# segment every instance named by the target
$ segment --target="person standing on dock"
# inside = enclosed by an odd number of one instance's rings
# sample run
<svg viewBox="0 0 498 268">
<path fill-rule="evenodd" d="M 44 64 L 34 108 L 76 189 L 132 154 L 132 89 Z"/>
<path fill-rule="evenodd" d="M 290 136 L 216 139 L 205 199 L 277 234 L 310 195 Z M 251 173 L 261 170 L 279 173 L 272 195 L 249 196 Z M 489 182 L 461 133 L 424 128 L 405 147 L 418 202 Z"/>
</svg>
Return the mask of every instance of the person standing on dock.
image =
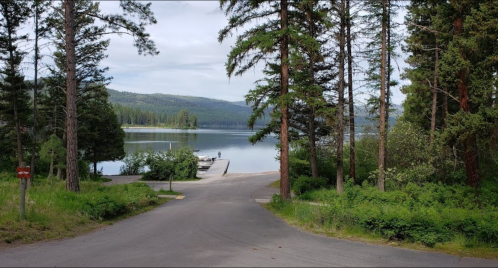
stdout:
<svg viewBox="0 0 498 268">
<path fill-rule="evenodd" d="M 221 152 L 219 150 L 218 154 L 218 158 L 221 158 Z"/>
</svg>

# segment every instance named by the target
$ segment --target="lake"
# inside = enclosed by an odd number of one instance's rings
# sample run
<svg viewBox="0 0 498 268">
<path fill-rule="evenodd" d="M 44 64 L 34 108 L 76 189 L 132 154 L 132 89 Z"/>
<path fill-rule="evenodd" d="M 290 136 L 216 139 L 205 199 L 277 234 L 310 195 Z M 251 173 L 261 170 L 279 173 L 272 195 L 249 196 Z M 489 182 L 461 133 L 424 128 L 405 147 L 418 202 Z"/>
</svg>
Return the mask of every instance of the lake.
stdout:
<svg viewBox="0 0 498 268">
<path fill-rule="evenodd" d="M 278 140 L 274 137 L 268 137 L 263 142 L 259 142 L 254 145 L 248 142 L 248 137 L 255 133 L 251 131 L 231 130 L 214 130 L 208 129 L 186 130 L 172 129 L 150 128 L 126 128 L 125 131 L 125 152 L 129 153 L 139 148 L 144 149 L 151 148 L 156 151 L 165 151 L 169 149 L 171 144 L 172 149 L 187 146 L 194 150 L 199 150 L 195 155 L 205 155 L 216 158 L 219 150 L 221 153 L 221 158 L 230 160 L 230 164 L 228 170 L 229 173 L 252 173 L 279 170 L 279 163 L 275 158 L 278 154 L 275 145 Z M 102 169 L 103 175 L 115 175 L 119 174 L 119 169 L 123 164 L 122 160 L 113 162 L 102 162 L 98 164 L 98 169 Z"/>
</svg>

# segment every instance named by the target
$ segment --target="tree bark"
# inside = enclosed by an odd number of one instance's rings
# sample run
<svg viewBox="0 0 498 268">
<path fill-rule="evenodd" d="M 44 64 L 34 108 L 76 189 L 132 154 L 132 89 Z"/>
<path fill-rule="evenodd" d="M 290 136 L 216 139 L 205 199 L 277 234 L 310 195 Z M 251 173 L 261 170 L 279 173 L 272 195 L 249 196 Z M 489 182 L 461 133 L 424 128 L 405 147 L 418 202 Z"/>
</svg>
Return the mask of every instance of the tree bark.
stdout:
<svg viewBox="0 0 498 268">
<path fill-rule="evenodd" d="M 280 192 L 283 199 L 286 200 L 290 199 L 289 161 L 289 149 L 288 126 L 288 103 L 287 99 L 289 79 L 288 47 L 288 34 L 283 34 L 280 46 L 281 60 L 281 112 L 282 113 L 281 118 L 280 139 L 281 143 L 280 170 Z M 285 32 L 288 28 L 288 0 L 281 0 L 281 30 Z"/>
<path fill-rule="evenodd" d="M 339 68 L 338 95 L 337 123 L 337 150 L 336 175 L 337 193 L 342 194 L 344 190 L 344 179 L 343 158 L 344 136 L 344 98 L 345 76 L 345 33 L 346 11 L 345 0 L 341 0 L 341 5 L 339 41 Z"/>
<path fill-rule="evenodd" d="M 33 99 L 33 143 L 31 156 L 30 179 L 28 183 L 34 179 L 35 169 L 36 150 L 38 141 L 37 137 L 38 121 L 38 112 L 37 108 L 38 98 L 38 71 L 39 49 L 38 45 L 39 37 L 39 9 L 38 4 L 35 7 L 34 21 L 35 27 L 35 42 L 34 46 L 35 50 L 34 61 L 34 76 Z"/>
<path fill-rule="evenodd" d="M 447 126 L 446 121 L 448 113 L 448 95 L 447 90 L 445 87 L 443 94 L 443 121 L 444 119 L 443 128 L 445 129 Z"/>
<path fill-rule="evenodd" d="M 315 108 L 312 106 L 310 106 L 308 130 L 309 134 L 310 159 L 311 172 L 313 178 L 318 178 L 319 174 L 318 173 L 318 168 L 316 148 L 316 142 L 315 127 L 316 129 L 315 120 Z M 310 56 L 309 70 L 310 74 L 310 84 L 315 86 L 315 56 L 313 52 Z M 307 9 L 309 25 L 309 32 L 311 36 L 315 37 L 314 22 L 313 17 L 310 9 Z M 316 96 L 315 92 L 311 92 L 308 94 L 308 98 L 311 99 L 315 98 Z"/>
<path fill-rule="evenodd" d="M 51 159 L 50 163 L 49 172 L 47 179 L 47 180 L 51 179 L 53 182 L 53 175 L 54 161 L 55 153 L 54 155 L 54 150 L 52 150 L 51 155 Z"/>
<path fill-rule="evenodd" d="M 387 25 L 386 21 L 387 5 L 387 0 L 382 0 L 383 9 L 382 16 L 382 23 L 381 36 L 382 40 L 381 45 L 381 69 L 380 71 L 381 75 L 379 109 L 380 107 L 379 126 L 379 149 L 378 168 L 379 172 L 378 177 L 378 182 L 377 186 L 380 191 L 385 191 L 385 122 L 386 106 L 385 102 L 386 96 L 386 61 L 387 39 L 386 41 L 387 33 Z"/>
<path fill-rule="evenodd" d="M 94 177 L 98 176 L 97 175 L 97 161 L 95 161 L 93 162 L 94 170 Z"/>
<path fill-rule="evenodd" d="M 309 116 L 309 136 L 310 156 L 310 161 L 312 176 L 314 178 L 318 178 L 319 175 L 318 172 L 317 156 L 316 149 L 315 120 L 315 115 L 314 110 L 312 107 Z"/>
<path fill-rule="evenodd" d="M 67 140 L 66 189 L 70 191 L 79 192 L 78 165 L 77 166 L 78 156 L 77 133 L 77 121 L 76 98 L 77 93 L 76 82 L 76 64 L 75 41 L 75 27 L 74 0 L 65 0 L 64 4 L 65 8 L 65 34 L 66 66 L 67 70 L 66 83 L 67 88 L 66 91 L 67 96 L 66 117 Z"/>
<path fill-rule="evenodd" d="M 350 0 L 346 0 L 347 20 L 346 27 L 347 25 L 347 32 L 346 39 L 347 47 L 348 69 L 348 90 L 349 112 L 349 117 L 350 139 L 350 168 L 349 177 L 355 181 L 355 118 L 354 109 L 353 86 L 353 70 L 352 63 L 353 65 L 352 52 L 351 22 L 350 5 Z"/>
<path fill-rule="evenodd" d="M 475 135 L 469 135 L 464 142 L 465 157 L 465 161 L 467 180 L 468 185 L 474 188 L 478 188 L 480 185 L 480 180 L 478 159 L 476 139 Z M 467 113 L 471 112 L 469 100 L 470 94 L 467 82 L 467 74 L 465 70 L 461 70 L 458 75 L 459 76 L 458 85 L 459 99 L 460 109 Z M 457 36 L 463 32 L 463 20 L 461 16 L 454 21 L 453 25 L 455 28 Z M 463 59 L 466 59 L 466 54 L 463 50 L 461 55 Z"/>
<path fill-rule="evenodd" d="M 430 148 L 432 148 L 434 141 L 435 132 L 436 124 L 437 101 L 437 97 L 438 77 L 438 65 L 439 49 L 438 44 L 436 39 L 435 59 L 434 72 L 433 86 L 432 89 L 433 98 L 431 116 L 431 122 L 430 143 Z"/>
</svg>

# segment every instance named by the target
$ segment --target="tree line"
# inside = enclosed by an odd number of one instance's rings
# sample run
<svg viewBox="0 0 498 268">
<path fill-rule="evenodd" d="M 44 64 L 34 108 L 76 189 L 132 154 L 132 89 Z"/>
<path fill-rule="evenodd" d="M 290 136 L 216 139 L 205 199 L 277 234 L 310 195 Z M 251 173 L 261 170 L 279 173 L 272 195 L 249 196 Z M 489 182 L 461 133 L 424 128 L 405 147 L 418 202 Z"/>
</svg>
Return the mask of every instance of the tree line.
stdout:
<svg viewBox="0 0 498 268">
<path fill-rule="evenodd" d="M 124 133 L 118 122 L 112 106 L 108 101 L 108 94 L 106 88 L 111 78 L 105 74 L 108 69 L 100 66 L 102 60 L 107 57 L 106 50 L 109 44 L 111 34 L 130 34 L 139 54 L 155 55 L 159 53 L 144 27 L 156 23 L 150 4 L 131 0 L 119 1 L 121 13 L 107 14 L 100 10 L 99 3 L 87 0 L 75 0 L 53 1 L 42 0 L 24 1 L 7 0 L 0 2 L 0 51 L 2 66 L 0 70 L 0 121 L 7 123 L 1 127 L 0 155 L 3 169 L 10 170 L 24 162 L 30 162 L 32 179 L 35 172 L 48 171 L 57 166 L 59 178 L 65 177 L 67 190 L 78 192 L 80 173 L 86 168 L 82 163 L 92 162 L 96 173 L 96 162 L 124 158 Z M 34 81 L 28 81 L 24 78 L 27 64 L 32 64 L 30 68 L 34 71 Z M 21 34 L 21 29 L 28 29 L 28 25 L 32 25 L 30 34 Z M 51 58 L 50 63 L 42 65 L 42 57 Z M 41 52 L 44 47 L 49 47 L 50 54 L 46 55 Z M 32 62 L 27 58 L 29 50 L 34 52 Z M 39 75 L 42 67 L 48 70 L 43 77 Z M 40 159 L 51 161 L 49 169 Z"/>
<path fill-rule="evenodd" d="M 174 114 L 169 116 L 164 112 L 159 114 L 151 111 L 143 111 L 138 108 L 132 108 L 128 107 L 118 104 L 114 104 L 113 107 L 120 125 L 131 126 L 151 126 L 172 128 L 193 129 L 198 128 L 198 120 L 196 114 L 189 114 L 189 110 L 185 109 L 180 110 L 177 114 Z"/>
<path fill-rule="evenodd" d="M 496 19 L 498 12 L 498 0 L 451 1 L 417 0 L 408 1 L 376 0 L 359 1 L 349 0 L 321 1 L 220 0 L 220 6 L 229 20 L 227 26 L 219 31 L 219 41 L 223 42 L 236 31 L 237 39 L 228 56 L 226 70 L 229 77 L 241 75 L 258 64 L 264 65 L 264 76 L 246 96 L 246 102 L 252 104 L 253 113 L 249 120 L 249 126 L 269 112 L 272 121 L 250 138 L 253 143 L 274 132 L 280 139 L 280 182 L 281 194 L 284 199 L 290 198 L 290 178 L 297 163 L 290 148 L 303 148 L 308 159 L 300 159 L 311 177 L 317 179 L 324 176 L 323 167 L 324 160 L 335 170 L 335 187 L 342 194 L 345 177 L 351 178 L 357 183 L 367 179 L 357 177 L 357 165 L 364 166 L 356 148 L 358 142 L 355 133 L 355 94 L 368 93 L 369 112 L 377 118 L 376 155 L 377 164 L 368 168 L 370 179 L 375 176 L 378 189 L 385 192 L 386 179 L 392 179 L 393 170 L 398 170 L 398 178 L 425 168 L 426 180 L 445 181 L 449 177 L 458 178 L 463 172 L 466 184 L 478 190 L 484 177 L 491 180 L 496 167 L 496 148 L 498 133 L 496 101 L 498 84 L 498 26 Z M 409 57 L 405 60 L 410 66 L 400 74 L 411 83 L 400 88 L 408 96 L 403 105 L 405 110 L 396 132 L 388 123 L 393 88 L 399 87 L 399 81 L 394 80 L 393 76 L 399 56 L 396 52 L 404 38 L 406 45 L 401 47 Z M 418 160 L 406 165 L 389 143 L 403 144 L 404 140 L 393 140 L 394 136 L 400 139 L 414 139 L 418 142 L 413 150 L 432 152 L 424 156 L 424 165 Z M 406 9 L 405 30 L 401 28 L 396 17 L 401 9 Z M 430 137 L 426 142 L 422 137 L 426 131 Z M 417 137 L 404 136 L 399 133 L 410 133 Z M 345 144 L 347 129 L 350 139 Z M 329 155 L 323 160 L 322 151 Z"/>
</svg>

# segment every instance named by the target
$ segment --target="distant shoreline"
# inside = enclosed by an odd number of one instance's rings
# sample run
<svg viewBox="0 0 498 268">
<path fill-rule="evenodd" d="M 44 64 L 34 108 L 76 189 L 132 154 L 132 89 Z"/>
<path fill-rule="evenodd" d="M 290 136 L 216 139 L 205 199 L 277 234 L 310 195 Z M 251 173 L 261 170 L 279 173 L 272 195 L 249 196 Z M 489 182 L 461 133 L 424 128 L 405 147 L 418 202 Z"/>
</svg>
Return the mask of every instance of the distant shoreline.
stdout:
<svg viewBox="0 0 498 268">
<path fill-rule="evenodd" d="M 171 128 L 167 127 L 153 126 L 121 126 L 122 129 L 137 129 L 141 128 L 154 129 L 158 128 L 165 129 L 171 129 L 188 130 L 196 130 L 200 128 Z"/>
</svg>

